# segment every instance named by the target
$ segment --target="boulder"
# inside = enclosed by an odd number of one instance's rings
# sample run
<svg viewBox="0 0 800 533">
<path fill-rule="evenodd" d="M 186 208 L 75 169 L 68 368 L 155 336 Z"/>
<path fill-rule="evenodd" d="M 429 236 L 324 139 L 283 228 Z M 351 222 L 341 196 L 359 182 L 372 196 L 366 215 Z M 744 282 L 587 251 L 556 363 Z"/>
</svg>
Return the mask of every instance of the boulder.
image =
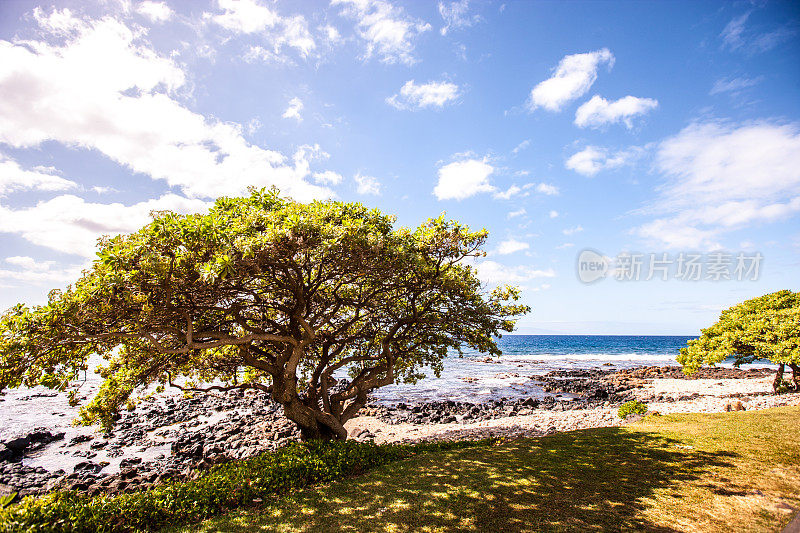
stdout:
<svg viewBox="0 0 800 533">
<path fill-rule="evenodd" d="M 90 461 L 84 461 L 75 465 L 73 469 L 73 474 L 90 473 L 97 473 L 105 467 L 103 465 L 97 464 Z"/>
</svg>

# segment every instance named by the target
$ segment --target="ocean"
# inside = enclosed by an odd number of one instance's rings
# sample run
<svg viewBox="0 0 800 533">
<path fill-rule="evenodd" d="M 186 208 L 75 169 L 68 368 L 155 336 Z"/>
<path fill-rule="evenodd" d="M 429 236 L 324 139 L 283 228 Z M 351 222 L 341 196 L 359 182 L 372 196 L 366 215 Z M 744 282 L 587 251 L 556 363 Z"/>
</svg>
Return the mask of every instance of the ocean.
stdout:
<svg viewBox="0 0 800 533">
<path fill-rule="evenodd" d="M 678 365 L 676 358 L 680 350 L 694 336 L 575 335 L 506 335 L 497 341 L 504 355 L 494 358 L 473 351 L 465 350 L 462 358 L 453 353 L 446 359 L 441 377 L 437 378 L 430 371 L 426 377 L 415 384 L 395 384 L 375 391 L 373 395 L 379 402 L 389 404 L 401 402 L 408 403 L 447 400 L 477 403 L 501 398 L 538 397 L 544 393 L 536 386 L 535 377 L 556 370 L 597 369 L 619 369 L 640 366 Z M 770 366 L 768 362 L 758 362 L 748 366 Z M 730 361 L 720 366 L 732 366 Z"/>
</svg>

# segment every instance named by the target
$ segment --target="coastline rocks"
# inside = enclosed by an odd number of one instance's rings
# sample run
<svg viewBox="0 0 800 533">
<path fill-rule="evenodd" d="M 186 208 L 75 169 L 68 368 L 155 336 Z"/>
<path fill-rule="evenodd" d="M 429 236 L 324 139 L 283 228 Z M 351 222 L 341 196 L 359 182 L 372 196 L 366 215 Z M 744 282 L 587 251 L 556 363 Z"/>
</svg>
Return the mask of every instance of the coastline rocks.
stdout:
<svg viewBox="0 0 800 533">
<path fill-rule="evenodd" d="M 300 431 L 283 414 L 282 408 L 265 393 L 254 391 L 231 391 L 226 393 L 191 397 L 146 398 L 133 411 L 121 413 L 113 430 L 106 434 L 80 434 L 59 445 L 52 444 L 64 439 L 64 434 L 40 429 L 6 442 L 0 448 L 0 484 L 23 495 L 42 494 L 55 489 L 72 489 L 92 495 L 104 493 L 113 494 L 143 489 L 163 481 L 187 479 L 214 465 L 276 449 L 300 438 Z M 684 376 L 679 367 L 645 367 L 618 371 L 609 369 L 552 372 L 532 378 L 530 395 L 526 397 L 497 399 L 480 403 L 441 401 L 413 404 L 386 405 L 371 401 L 358 415 L 373 416 L 388 424 L 454 424 L 454 435 L 479 435 L 466 424 L 509 417 L 524 416 L 546 411 L 560 412 L 597 407 L 610 407 L 628 400 L 636 388 L 657 378 L 749 378 L 769 375 L 771 370 L 703 369 L 694 376 Z M 65 456 L 64 470 L 49 471 L 25 463 L 37 460 L 44 453 L 51 459 Z M 548 433 L 550 426 L 535 429 L 491 429 L 501 435 Z M 360 441 L 376 439 L 375 428 L 354 428 L 350 437 Z M 737 400 L 731 399 L 731 410 L 735 409 Z"/>
<path fill-rule="evenodd" d="M 491 420 L 499 418 L 528 415 L 535 409 L 562 411 L 586 408 L 588 403 L 580 399 L 557 398 L 551 395 L 539 398 L 499 399 L 477 404 L 467 402 L 437 401 L 410 406 L 403 403 L 392 406 L 369 404 L 359 415 L 376 417 L 391 425 L 406 423 L 423 425 L 434 424 L 462 423 Z"/>
<path fill-rule="evenodd" d="M 90 461 L 86 461 L 77 464 L 73 468 L 73 473 L 96 473 L 103 469 L 104 465 L 96 464 Z"/>
<path fill-rule="evenodd" d="M 17 492 L 22 496 L 39 493 L 41 487 L 45 486 L 53 479 L 61 478 L 65 474 L 63 470 L 53 472 L 49 472 L 45 469 L 41 467 L 31 467 L 18 462 L 13 463 L 7 463 L 0 465 L 0 485 L 4 485 L 8 487 L 10 492 Z"/>
<path fill-rule="evenodd" d="M 69 446 L 74 446 L 81 443 L 86 442 L 93 440 L 93 437 L 90 435 L 79 435 L 77 436 L 72 438 L 68 444 L 66 445 Z"/>
<path fill-rule="evenodd" d="M 660 378 L 683 379 L 691 380 L 698 379 L 740 379 L 757 378 L 772 375 L 776 372 L 772 369 L 766 368 L 753 368 L 745 370 L 741 369 L 720 367 L 703 367 L 699 369 L 694 373 L 690 375 L 685 375 L 680 366 L 651 366 L 649 367 L 638 367 L 630 369 L 619 370 L 615 373 L 621 376 L 644 379 Z"/>
<path fill-rule="evenodd" d="M 145 488 L 155 483 L 172 479 L 184 479 L 197 471 L 228 460 L 248 457 L 276 449 L 300 438 L 300 433 L 293 423 L 284 417 L 281 408 L 264 393 L 234 391 L 226 393 L 186 398 L 163 397 L 143 401 L 133 411 L 121 413 L 116 425 L 109 434 L 79 434 L 59 447 L 46 449 L 36 455 L 45 454 L 49 457 L 62 455 L 81 459 L 76 463 L 70 461 L 69 474 L 62 470 L 50 472 L 41 467 L 30 467 L 19 461 L 27 461 L 28 453 L 56 440 L 63 439 L 64 435 L 37 430 L 29 435 L 8 441 L 12 447 L 0 446 L 14 462 L 0 463 L 0 482 L 23 495 L 45 493 L 52 490 L 75 490 L 91 494 L 107 493 L 112 494 Z"/>
<path fill-rule="evenodd" d="M 25 436 L 10 440 L 3 443 L 6 449 L 0 450 L 0 462 L 9 461 L 17 461 L 21 459 L 26 451 L 34 451 L 42 448 L 46 445 L 52 442 L 63 439 L 65 434 L 62 432 L 54 434 L 43 428 L 38 428 Z"/>
<path fill-rule="evenodd" d="M 682 379 L 686 380 L 705 379 L 743 379 L 758 378 L 771 375 L 775 372 L 768 368 L 760 368 L 744 370 L 732 368 L 713 367 L 700 369 L 692 375 L 686 375 L 680 366 L 650 366 L 618 370 L 562 370 L 552 371 L 543 376 L 531 378 L 538 381 L 543 390 L 552 393 L 566 393 L 579 395 L 581 399 L 590 403 L 594 400 L 606 400 L 612 403 L 620 403 L 634 398 L 630 392 L 656 379 Z M 671 400 L 661 399 L 663 401 L 680 401 L 697 398 L 700 394 L 695 393 Z"/>
</svg>

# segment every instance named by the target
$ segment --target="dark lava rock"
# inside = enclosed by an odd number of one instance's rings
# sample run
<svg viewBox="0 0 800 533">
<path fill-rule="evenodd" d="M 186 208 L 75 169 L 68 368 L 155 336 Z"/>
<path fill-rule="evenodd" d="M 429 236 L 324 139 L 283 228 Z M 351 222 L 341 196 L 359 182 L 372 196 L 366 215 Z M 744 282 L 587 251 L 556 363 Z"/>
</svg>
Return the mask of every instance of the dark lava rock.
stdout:
<svg viewBox="0 0 800 533">
<path fill-rule="evenodd" d="M 90 461 L 84 461 L 76 464 L 73 470 L 74 473 L 97 473 L 105 467 L 103 465 L 94 463 Z"/>
<path fill-rule="evenodd" d="M 130 458 L 122 459 L 120 463 L 120 468 L 122 469 L 135 465 L 142 463 L 142 458 L 140 457 L 132 457 L 134 458 Z"/>
<path fill-rule="evenodd" d="M 44 429 L 38 428 L 26 436 L 13 439 L 4 443 L 5 449 L 0 452 L 0 461 L 16 461 L 22 458 L 25 452 L 40 449 L 50 443 L 64 438 L 64 432 L 54 433 Z"/>
<path fill-rule="evenodd" d="M 21 437 L 4 443 L 7 448 L 12 451 L 12 453 L 21 455 L 24 450 L 29 446 L 30 442 L 29 437 Z"/>
<path fill-rule="evenodd" d="M 666 366 L 662 367 L 654 366 L 648 367 L 640 367 L 621 370 L 615 373 L 621 376 L 626 376 L 643 379 L 654 378 L 690 379 L 741 379 L 762 377 L 774 374 L 774 370 L 767 368 L 738 369 L 734 368 L 714 367 L 703 367 L 699 369 L 694 373 L 690 375 L 684 374 L 681 367 L 677 366 Z"/>
<path fill-rule="evenodd" d="M 92 440 L 94 438 L 90 435 L 79 435 L 77 436 L 72 438 L 68 444 L 66 445 L 68 446 L 72 446 L 85 442 Z"/>
</svg>

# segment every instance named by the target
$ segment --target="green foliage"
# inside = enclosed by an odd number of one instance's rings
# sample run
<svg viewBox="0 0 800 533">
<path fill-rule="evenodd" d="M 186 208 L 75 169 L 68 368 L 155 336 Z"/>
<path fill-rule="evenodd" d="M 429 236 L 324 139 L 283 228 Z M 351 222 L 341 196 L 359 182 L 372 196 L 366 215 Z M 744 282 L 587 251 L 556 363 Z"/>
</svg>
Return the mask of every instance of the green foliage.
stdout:
<svg viewBox="0 0 800 533">
<path fill-rule="evenodd" d="M 10 506 L 17 498 L 18 494 L 17 492 L 12 492 L 12 493 L 0 496 L 0 509 Z"/>
<path fill-rule="evenodd" d="M 714 365 L 733 355 L 736 366 L 759 359 L 767 359 L 774 363 L 800 364 L 800 293 L 787 290 L 783 290 L 745 301 L 722 312 L 717 323 L 703 330 L 701 337 L 695 340 L 689 340 L 686 348 L 681 349 L 678 359 L 687 373 L 692 373 L 705 364 Z"/>
<path fill-rule="evenodd" d="M 648 409 L 647 404 L 636 400 L 632 400 L 625 403 L 621 405 L 618 409 L 618 416 L 623 419 L 636 414 L 645 414 Z"/>
<path fill-rule="evenodd" d="M 312 484 L 361 473 L 377 466 L 423 453 L 464 448 L 492 443 L 494 438 L 478 441 L 458 441 L 404 445 L 380 445 L 352 441 L 316 442 L 290 445 L 275 452 L 216 466 L 196 480 L 163 484 L 144 491 L 111 496 L 90 497 L 74 492 L 56 492 L 40 498 L 27 497 L 19 504 L 0 511 L 0 531 L 110 532 L 129 531 L 152 531 L 165 526 L 192 523 L 241 506 L 252 505 L 253 500 L 287 492 Z"/>
<path fill-rule="evenodd" d="M 148 385 L 173 383 L 185 389 L 233 388 L 269 390 L 288 415 L 312 436 L 347 436 L 342 424 L 358 412 L 370 390 L 396 381 L 415 382 L 426 366 L 438 375 L 447 352 L 464 346 L 499 355 L 495 339 L 501 332 L 514 330 L 514 317 L 529 311 L 529 307 L 517 304 L 519 290 L 503 286 L 487 293 L 467 260 L 479 255 L 488 235 L 439 216 L 414 229 L 393 227 L 394 217 L 356 203 L 328 201 L 304 204 L 280 197 L 276 190 L 253 190 L 248 198 L 220 198 L 207 214 L 179 215 L 169 212 L 155 212 L 153 222 L 133 234 L 101 239 L 97 259 L 76 283 L 65 290 L 51 292 L 48 304 L 31 308 L 19 305 L 0 316 L 0 388 L 39 385 L 62 390 L 86 367 L 89 355 L 99 353 L 109 361 L 100 371 L 104 381 L 97 395 L 81 411 L 83 422 L 112 425 L 115 414 Z M 352 379 L 342 388 L 330 393 L 338 370 L 348 370 Z"/>
</svg>

